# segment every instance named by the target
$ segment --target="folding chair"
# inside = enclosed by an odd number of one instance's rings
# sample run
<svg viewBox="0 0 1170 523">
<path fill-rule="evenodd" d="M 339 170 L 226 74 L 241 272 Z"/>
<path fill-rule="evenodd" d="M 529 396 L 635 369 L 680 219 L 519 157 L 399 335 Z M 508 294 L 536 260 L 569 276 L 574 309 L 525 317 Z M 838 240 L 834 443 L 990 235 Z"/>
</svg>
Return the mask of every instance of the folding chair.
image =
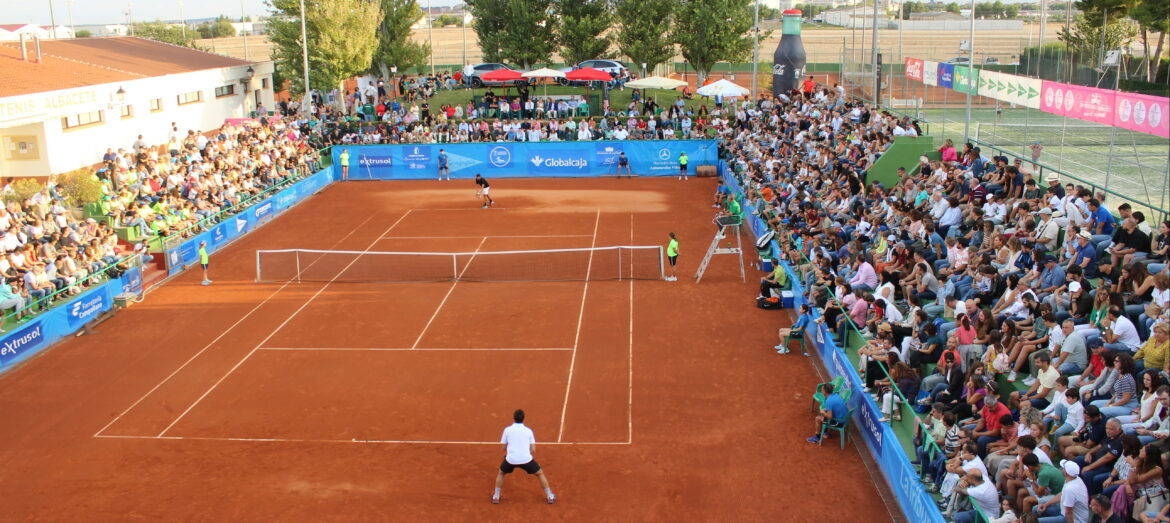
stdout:
<svg viewBox="0 0 1170 523">
<path fill-rule="evenodd" d="M 816 411 L 818 407 L 823 404 L 826 398 L 821 391 L 821 387 L 826 384 L 826 383 L 819 383 L 816 388 L 813 397 L 812 410 Z M 832 381 L 827 383 L 833 385 L 834 391 L 840 391 L 843 386 L 845 379 L 843 376 L 837 376 Z M 843 399 L 847 399 L 843 394 Z"/>
</svg>

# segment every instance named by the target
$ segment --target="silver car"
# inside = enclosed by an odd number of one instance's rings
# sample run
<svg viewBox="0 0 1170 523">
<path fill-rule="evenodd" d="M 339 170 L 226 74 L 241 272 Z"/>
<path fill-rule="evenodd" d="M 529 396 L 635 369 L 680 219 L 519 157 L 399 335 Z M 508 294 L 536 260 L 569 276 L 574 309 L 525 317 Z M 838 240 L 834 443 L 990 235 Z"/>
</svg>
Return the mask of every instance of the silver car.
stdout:
<svg viewBox="0 0 1170 523">
<path fill-rule="evenodd" d="M 621 62 L 616 60 L 599 59 L 597 60 L 589 60 L 583 61 L 571 67 L 559 69 L 562 72 L 567 73 L 574 70 L 584 68 L 591 68 L 610 73 L 614 77 L 624 76 L 627 72 L 627 67 Z M 562 85 L 579 84 L 583 84 L 586 82 L 574 82 L 560 77 L 557 82 Z"/>
<path fill-rule="evenodd" d="M 489 72 L 501 69 L 514 69 L 502 63 L 482 63 L 478 64 L 465 66 L 463 70 L 464 80 L 471 88 L 478 88 L 487 85 L 527 85 L 527 79 L 516 81 L 483 81 L 480 76 Z"/>
</svg>

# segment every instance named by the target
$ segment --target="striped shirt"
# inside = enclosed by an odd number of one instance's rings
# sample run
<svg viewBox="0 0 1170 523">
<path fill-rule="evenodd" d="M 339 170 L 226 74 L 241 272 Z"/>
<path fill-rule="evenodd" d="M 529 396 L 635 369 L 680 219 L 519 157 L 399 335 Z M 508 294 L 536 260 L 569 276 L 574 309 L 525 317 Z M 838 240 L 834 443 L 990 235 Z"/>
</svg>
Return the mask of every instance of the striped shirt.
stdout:
<svg viewBox="0 0 1170 523">
<path fill-rule="evenodd" d="M 1136 390 L 1136 382 L 1131 374 L 1121 374 L 1118 378 L 1113 387 L 1113 401 L 1119 400 L 1124 394 L 1128 392 L 1132 401 L 1135 397 Z"/>
</svg>

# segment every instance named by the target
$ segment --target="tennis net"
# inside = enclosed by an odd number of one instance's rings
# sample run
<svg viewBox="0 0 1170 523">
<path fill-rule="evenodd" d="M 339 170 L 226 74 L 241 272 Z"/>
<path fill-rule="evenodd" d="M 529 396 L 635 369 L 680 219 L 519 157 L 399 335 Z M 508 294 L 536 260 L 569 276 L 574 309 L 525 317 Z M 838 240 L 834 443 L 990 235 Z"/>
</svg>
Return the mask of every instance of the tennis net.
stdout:
<svg viewBox="0 0 1170 523">
<path fill-rule="evenodd" d="M 266 282 L 405 283 L 412 282 L 467 281 L 497 282 L 552 281 L 646 280 L 663 278 L 663 251 L 661 246 L 610 246 L 592 248 L 479 252 L 384 252 L 338 251 L 298 249 L 257 251 L 257 282 Z"/>
</svg>

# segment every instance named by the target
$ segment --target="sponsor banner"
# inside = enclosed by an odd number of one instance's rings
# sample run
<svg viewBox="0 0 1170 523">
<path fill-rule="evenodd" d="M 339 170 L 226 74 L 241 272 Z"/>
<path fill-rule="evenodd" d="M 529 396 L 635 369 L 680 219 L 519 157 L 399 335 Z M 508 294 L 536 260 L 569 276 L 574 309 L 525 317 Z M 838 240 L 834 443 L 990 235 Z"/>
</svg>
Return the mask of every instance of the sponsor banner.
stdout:
<svg viewBox="0 0 1170 523">
<path fill-rule="evenodd" d="M 643 176 L 674 175 L 678 172 L 679 155 L 685 152 L 688 157 L 688 170 L 693 174 L 697 165 L 714 165 L 718 162 L 716 141 L 712 140 L 665 140 L 657 141 L 516 142 L 502 143 L 440 144 L 448 156 L 448 165 L 452 178 L 471 179 L 478 173 L 486 177 L 587 177 L 613 175 L 616 171 L 617 158 L 623 151 L 627 155 L 632 173 Z M 358 165 L 350 168 L 349 179 L 429 179 L 437 176 L 438 167 L 437 150 L 440 145 L 432 144 L 428 146 L 408 145 L 360 145 L 347 147 L 351 155 L 358 158 Z M 362 165 L 362 158 L 383 159 L 368 168 Z M 340 149 L 335 147 L 333 151 L 336 166 L 339 162 Z"/>
<path fill-rule="evenodd" d="M 320 190 L 332 182 L 333 169 L 325 169 L 276 193 L 264 201 L 245 210 L 236 216 L 228 217 L 207 231 L 193 237 L 181 244 L 167 250 L 165 254 L 169 274 L 173 275 L 183 271 L 186 267 L 198 264 L 198 245 L 200 241 L 206 241 L 209 254 L 225 247 L 235 239 L 248 233 L 256 226 L 277 216 Z"/>
<path fill-rule="evenodd" d="M 39 315 L 28 324 L 10 333 L 0 334 L 0 373 L 43 350 L 63 338 L 69 336 L 100 314 L 113 306 L 115 296 L 141 288 L 142 284 L 141 275 L 136 268 L 125 273 L 122 277 L 112 279 Z"/>
<path fill-rule="evenodd" d="M 958 92 L 967 94 L 969 86 L 971 89 L 971 94 L 977 94 L 979 73 L 979 70 L 974 70 L 965 66 L 954 66 L 954 72 L 953 89 Z"/>
<path fill-rule="evenodd" d="M 581 176 L 588 172 L 590 167 L 590 159 L 588 153 L 593 152 L 579 149 L 549 149 L 533 154 L 528 160 L 528 174 L 535 176 L 549 176 L 553 177 L 566 176 Z"/>
<path fill-rule="evenodd" d="M 991 71 L 984 70 L 979 72 L 977 94 L 1012 104 L 1039 109 L 1041 80 Z"/>
<path fill-rule="evenodd" d="M 26 355 L 30 354 L 45 344 L 43 318 L 38 318 L 31 324 L 4 337 L 0 346 L 0 368 L 4 368 L 8 365 L 17 361 Z"/>
<path fill-rule="evenodd" d="M 938 81 L 939 75 L 939 63 L 932 61 L 923 61 L 923 77 L 922 81 L 924 85 L 933 86 L 939 85 Z"/>
<path fill-rule="evenodd" d="M 1114 125 L 1114 91 L 1073 85 L 1056 82 L 1043 81 L 1042 86 L 1042 110 L 1050 113 L 1108 125 Z"/>
<path fill-rule="evenodd" d="M 102 292 L 102 288 L 83 294 L 73 301 L 66 307 L 69 326 L 74 329 L 79 329 L 86 323 L 96 318 L 98 314 L 110 308 L 112 301 L 112 297 L 106 292 Z"/>
<path fill-rule="evenodd" d="M 939 62 L 937 70 L 937 85 L 942 87 L 953 88 L 954 76 L 954 64 L 940 63 Z"/>
<path fill-rule="evenodd" d="M 914 58 L 905 58 L 905 74 L 906 78 L 917 81 L 922 82 L 924 78 L 924 69 L 925 65 L 923 60 Z"/>
<path fill-rule="evenodd" d="M 125 294 L 141 295 L 143 292 L 143 283 L 141 271 L 139 267 L 135 266 L 130 268 L 124 275 L 122 279 L 123 280 L 122 293 Z"/>
<path fill-rule="evenodd" d="M 1117 126 L 1134 131 L 1151 134 L 1163 137 L 1170 137 L 1170 99 L 1156 96 L 1121 92 L 1115 92 L 1115 104 L 1114 121 Z"/>
</svg>

